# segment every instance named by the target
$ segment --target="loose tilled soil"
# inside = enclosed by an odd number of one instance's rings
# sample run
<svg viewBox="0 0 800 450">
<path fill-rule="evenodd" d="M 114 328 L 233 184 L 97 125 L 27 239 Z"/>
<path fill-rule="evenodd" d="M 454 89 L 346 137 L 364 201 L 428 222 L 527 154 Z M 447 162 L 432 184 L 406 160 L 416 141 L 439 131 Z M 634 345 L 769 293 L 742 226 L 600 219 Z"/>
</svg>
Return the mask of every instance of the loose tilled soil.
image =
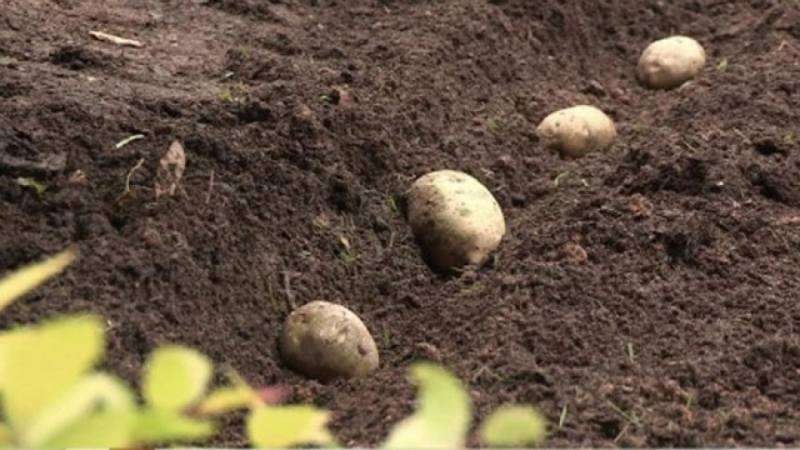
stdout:
<svg viewBox="0 0 800 450">
<path fill-rule="evenodd" d="M 440 361 L 468 383 L 479 419 L 504 402 L 534 403 L 551 419 L 550 446 L 613 446 L 800 445 L 800 3 L 792 0 L 574 0 L 414 1 L 370 0 L 2 0 L 0 16 L 0 270 L 6 271 L 77 242 L 81 259 L 67 273 L 3 313 L 4 327 L 78 310 L 99 312 L 108 320 L 108 367 L 134 383 L 147 354 L 160 343 L 182 343 L 195 347 L 259 385 L 289 384 L 294 402 L 313 402 L 335 412 L 332 427 L 344 445 L 376 445 L 413 407 L 414 390 L 406 378 L 408 365 L 419 358 Z M 506 214 L 509 232 L 491 264 L 458 277 L 439 277 L 426 266 L 403 218 L 402 192 L 422 173 L 447 167 L 473 174 L 495 193 Z M 373 333 L 381 351 L 381 367 L 370 379 L 322 384 L 291 374 L 277 357 L 276 338 L 289 308 L 315 299 L 337 301 L 359 313 Z M 597 104 L 616 120 L 620 138 L 611 151 L 569 162 L 544 149 L 532 130 L 547 113 L 578 103 Z M 651 40 L 678 33 L 694 36 L 707 48 L 708 62 L 699 80 L 669 93 L 646 91 L 633 78 L 639 53 Z M 174 138 L 183 141 L 189 163 L 177 194 L 154 199 L 158 163 Z M 239 416 L 227 422 L 214 445 L 244 446 Z M 143 41 L 144 48 L 119 47 L 90 38 L 93 29 Z M 29 177 L 47 187 L 41 195 L 17 182 Z M 117 150 L 114 144 L 135 133 L 146 136 Z M 131 193 L 122 197 L 129 172 Z"/>
</svg>

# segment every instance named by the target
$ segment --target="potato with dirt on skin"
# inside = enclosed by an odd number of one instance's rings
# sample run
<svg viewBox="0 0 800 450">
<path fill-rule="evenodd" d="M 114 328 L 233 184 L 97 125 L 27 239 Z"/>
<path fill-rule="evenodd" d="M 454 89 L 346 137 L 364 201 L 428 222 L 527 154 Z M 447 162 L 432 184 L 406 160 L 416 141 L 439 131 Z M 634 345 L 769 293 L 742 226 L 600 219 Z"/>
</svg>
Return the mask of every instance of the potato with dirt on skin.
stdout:
<svg viewBox="0 0 800 450">
<path fill-rule="evenodd" d="M 571 158 L 580 158 L 591 152 L 606 149 L 613 143 L 617 135 L 616 127 L 611 119 L 602 111 L 594 106 L 584 105 L 579 105 L 554 112 L 545 117 L 536 129 L 536 133 L 546 146 L 560 151 L 563 156 Z"/>
<path fill-rule="evenodd" d="M 345 378 L 362 377 L 378 367 L 379 359 L 377 347 L 368 329 L 356 314 L 343 306 L 323 301 L 313 301 L 293 311 L 286 320 L 280 340 L 280 348 L 282 356 L 290 368 L 308 377 L 325 381 L 336 378 Z"/>
<path fill-rule="evenodd" d="M 415 181 L 407 193 L 409 222 L 413 233 L 428 261 L 433 268 L 440 271 L 448 271 L 469 265 L 482 264 L 499 245 L 506 231 L 505 221 L 499 205 L 489 190 L 473 177 L 462 172 L 450 170 L 441 170 L 426 174 Z"/>
<path fill-rule="evenodd" d="M 655 89 L 668 89 L 677 87 L 694 78 L 699 74 L 706 62 L 706 56 L 703 47 L 694 39 L 684 36 L 672 36 L 652 43 L 644 50 L 639 60 L 637 68 L 637 76 L 640 82 L 646 86 Z"/>
</svg>

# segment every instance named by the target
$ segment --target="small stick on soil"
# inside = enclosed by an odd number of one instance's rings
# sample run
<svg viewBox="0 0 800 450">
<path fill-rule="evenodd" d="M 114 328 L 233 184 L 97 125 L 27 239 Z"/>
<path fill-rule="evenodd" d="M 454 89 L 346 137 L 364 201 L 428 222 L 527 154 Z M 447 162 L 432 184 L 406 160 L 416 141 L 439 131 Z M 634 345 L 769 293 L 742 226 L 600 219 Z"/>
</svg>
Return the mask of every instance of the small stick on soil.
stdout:
<svg viewBox="0 0 800 450">
<path fill-rule="evenodd" d="M 288 305 L 291 312 L 296 308 L 295 298 L 294 294 L 291 289 L 291 274 L 288 270 L 283 272 L 284 290 L 285 294 Z"/>
<path fill-rule="evenodd" d="M 622 430 L 620 432 L 616 437 L 613 442 L 618 443 L 625 435 L 627 433 L 630 426 L 630 423 L 626 423 Z"/>
<path fill-rule="evenodd" d="M 390 250 L 393 246 L 395 241 L 396 234 L 395 231 L 391 231 L 389 241 L 387 245 L 386 250 Z"/>
<path fill-rule="evenodd" d="M 636 427 L 640 427 L 641 423 L 638 417 L 633 413 L 628 413 L 623 410 L 618 406 L 612 402 L 608 401 L 609 406 L 629 423 L 635 425 Z"/>
<path fill-rule="evenodd" d="M 566 421 L 566 419 L 568 411 L 568 406 L 566 403 L 562 408 L 559 419 L 558 425 L 558 429 L 562 429 L 563 428 Z"/>
<path fill-rule="evenodd" d="M 208 189 L 205 201 L 206 204 L 209 204 L 210 202 L 214 186 L 215 176 L 215 172 L 213 169 L 210 174 L 209 179 Z"/>
<path fill-rule="evenodd" d="M 482 365 L 471 377 L 471 383 L 475 383 L 485 374 L 498 381 L 503 378 L 495 372 L 486 365 Z"/>
<path fill-rule="evenodd" d="M 144 46 L 141 42 L 134 40 L 120 37 L 109 34 L 103 32 L 95 31 L 90 31 L 89 34 L 96 39 L 99 40 L 112 43 L 116 45 L 123 46 L 128 46 L 133 47 L 140 48 Z"/>
<path fill-rule="evenodd" d="M 143 164 L 145 160 L 143 158 L 138 161 L 136 165 L 131 168 L 126 177 L 125 186 L 124 190 L 118 197 L 114 203 L 118 203 L 131 194 L 131 189 L 130 185 L 131 179 L 135 171 L 139 169 Z"/>
<path fill-rule="evenodd" d="M 746 143 L 751 144 L 752 144 L 752 142 L 750 138 L 739 130 L 738 128 L 733 128 L 732 131 L 733 131 L 739 135 Z"/>
</svg>

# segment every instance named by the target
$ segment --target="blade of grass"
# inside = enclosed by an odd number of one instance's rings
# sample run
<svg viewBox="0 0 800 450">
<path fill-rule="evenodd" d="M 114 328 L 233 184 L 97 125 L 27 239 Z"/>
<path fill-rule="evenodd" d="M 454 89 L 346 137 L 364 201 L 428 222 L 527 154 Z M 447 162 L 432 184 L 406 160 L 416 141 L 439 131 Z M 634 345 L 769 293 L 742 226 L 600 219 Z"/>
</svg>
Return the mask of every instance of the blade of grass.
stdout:
<svg viewBox="0 0 800 450">
<path fill-rule="evenodd" d="M 116 144 L 115 145 L 115 149 L 120 149 L 125 146 L 134 141 L 139 140 L 145 138 L 145 136 L 141 134 L 135 134 L 137 135 L 132 135 L 120 141 Z"/>
<path fill-rule="evenodd" d="M 562 429 L 565 423 L 568 412 L 568 406 L 566 403 L 562 408 L 559 419 L 558 426 L 559 429 Z"/>
</svg>

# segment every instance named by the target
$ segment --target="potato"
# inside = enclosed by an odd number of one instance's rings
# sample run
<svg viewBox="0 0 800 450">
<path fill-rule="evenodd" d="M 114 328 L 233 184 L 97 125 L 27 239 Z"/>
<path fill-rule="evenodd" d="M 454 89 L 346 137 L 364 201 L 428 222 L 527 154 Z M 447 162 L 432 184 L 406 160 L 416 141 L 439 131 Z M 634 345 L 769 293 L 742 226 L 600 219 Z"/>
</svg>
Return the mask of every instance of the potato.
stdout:
<svg viewBox="0 0 800 450">
<path fill-rule="evenodd" d="M 536 133 L 546 146 L 560 151 L 564 157 L 579 158 L 595 150 L 602 150 L 610 146 L 616 138 L 617 134 L 614 123 L 606 114 L 596 107 L 585 105 L 580 105 L 556 111 L 547 116 L 536 129 Z"/>
<path fill-rule="evenodd" d="M 362 377 L 378 367 L 379 357 L 376 345 L 369 331 L 357 315 L 343 306 L 323 301 L 313 301 L 293 311 L 286 320 L 280 340 L 280 350 L 282 356 L 290 368 L 308 377 L 324 381 L 339 378 Z"/>
<path fill-rule="evenodd" d="M 468 265 L 476 265 L 485 261 L 490 253 L 498 247 L 506 231 L 505 221 L 499 205 L 488 189 L 483 186 L 478 180 L 464 173 L 450 170 L 442 170 L 429 173 L 416 180 L 407 193 L 408 205 L 408 216 L 411 228 L 429 263 L 436 270 L 447 271 Z"/>
<path fill-rule="evenodd" d="M 637 71 L 637 76 L 640 82 L 648 87 L 656 89 L 668 89 L 677 87 L 698 75 L 705 63 L 706 57 L 703 47 L 694 39 L 683 36 L 672 36 L 652 43 L 644 50 L 639 60 Z"/>
</svg>

